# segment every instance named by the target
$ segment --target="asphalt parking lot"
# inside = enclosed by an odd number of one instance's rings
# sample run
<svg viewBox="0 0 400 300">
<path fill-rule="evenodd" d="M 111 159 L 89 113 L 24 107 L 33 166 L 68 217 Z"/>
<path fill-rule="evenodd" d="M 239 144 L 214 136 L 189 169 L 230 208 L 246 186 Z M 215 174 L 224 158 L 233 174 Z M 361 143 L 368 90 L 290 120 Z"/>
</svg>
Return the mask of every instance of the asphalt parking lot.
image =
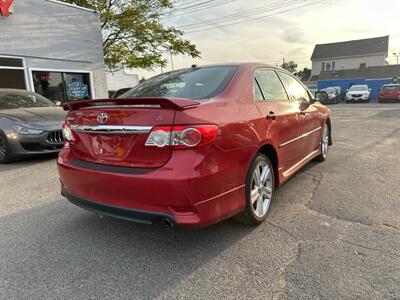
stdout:
<svg viewBox="0 0 400 300">
<path fill-rule="evenodd" d="M 400 104 L 353 104 L 331 106 L 333 112 L 334 143 L 327 162 L 310 164 L 278 190 L 267 222 L 255 228 L 244 226 L 229 220 L 207 228 L 195 230 L 142 225 L 94 215 L 70 204 L 60 196 L 54 156 L 0 166 L 0 299 L 154 299 L 225 299 L 400 299 Z"/>
</svg>

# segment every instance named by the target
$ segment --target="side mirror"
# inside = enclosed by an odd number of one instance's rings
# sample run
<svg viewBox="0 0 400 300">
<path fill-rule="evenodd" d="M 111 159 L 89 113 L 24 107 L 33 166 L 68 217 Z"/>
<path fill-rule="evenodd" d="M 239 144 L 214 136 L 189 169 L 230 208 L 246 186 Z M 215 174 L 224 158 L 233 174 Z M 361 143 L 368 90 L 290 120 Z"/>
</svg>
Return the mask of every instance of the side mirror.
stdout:
<svg viewBox="0 0 400 300">
<path fill-rule="evenodd" d="M 372 90 L 371 88 L 368 89 L 370 93 Z"/>
<path fill-rule="evenodd" d="M 55 101 L 55 105 L 60 107 L 61 105 L 62 107 L 62 102 L 60 101 Z"/>
<path fill-rule="evenodd" d="M 315 93 L 315 101 L 322 102 L 327 101 L 329 98 L 328 93 L 324 91 L 320 91 Z"/>
<path fill-rule="evenodd" d="M 349 89 L 346 89 L 346 93 L 349 92 Z"/>
</svg>

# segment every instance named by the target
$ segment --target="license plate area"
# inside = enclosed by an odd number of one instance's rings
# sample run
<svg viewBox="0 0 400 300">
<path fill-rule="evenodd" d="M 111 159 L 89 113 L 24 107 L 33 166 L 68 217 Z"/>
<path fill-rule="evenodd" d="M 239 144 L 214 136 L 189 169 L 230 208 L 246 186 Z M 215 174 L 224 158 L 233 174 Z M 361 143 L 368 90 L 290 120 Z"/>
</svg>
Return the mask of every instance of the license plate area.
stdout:
<svg viewBox="0 0 400 300">
<path fill-rule="evenodd" d="M 101 134 L 97 135 L 91 135 L 91 141 L 93 152 L 97 158 L 104 160 L 121 160 L 127 157 L 127 156 L 132 149 L 135 137 L 132 135 L 106 135 Z"/>
</svg>

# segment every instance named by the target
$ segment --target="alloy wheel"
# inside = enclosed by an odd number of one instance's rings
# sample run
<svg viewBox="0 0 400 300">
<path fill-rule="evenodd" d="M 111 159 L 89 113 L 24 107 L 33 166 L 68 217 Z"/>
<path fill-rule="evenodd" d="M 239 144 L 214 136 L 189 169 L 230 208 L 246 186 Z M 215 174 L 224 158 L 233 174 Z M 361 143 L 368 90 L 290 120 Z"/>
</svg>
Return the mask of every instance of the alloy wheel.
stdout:
<svg viewBox="0 0 400 300">
<path fill-rule="evenodd" d="M 253 173 L 251 184 L 251 194 L 250 194 L 253 211 L 256 216 L 260 218 L 264 217 L 268 210 L 271 202 L 273 190 L 273 186 L 272 171 L 266 161 L 260 161 L 256 166 Z"/>
</svg>

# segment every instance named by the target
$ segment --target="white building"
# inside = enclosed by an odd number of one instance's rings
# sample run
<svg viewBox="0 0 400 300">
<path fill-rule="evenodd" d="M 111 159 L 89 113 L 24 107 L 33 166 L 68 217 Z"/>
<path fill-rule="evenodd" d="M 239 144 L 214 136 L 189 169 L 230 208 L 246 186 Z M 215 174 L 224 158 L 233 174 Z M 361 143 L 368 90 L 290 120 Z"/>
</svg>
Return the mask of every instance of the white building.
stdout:
<svg viewBox="0 0 400 300">
<path fill-rule="evenodd" d="M 314 49 L 311 59 L 312 63 L 312 76 L 310 81 L 316 81 L 321 72 L 326 71 L 336 71 L 381 66 L 386 65 L 386 60 L 388 56 L 388 52 L 389 36 L 381 37 L 333 43 L 323 44 L 317 44 Z"/>
<path fill-rule="evenodd" d="M 131 88 L 135 86 L 139 83 L 139 78 L 135 71 L 127 68 L 124 68 L 116 72 L 107 72 L 107 76 L 108 90 L 111 91 L 116 91 L 120 89 L 127 88 Z"/>
<path fill-rule="evenodd" d="M 54 101 L 66 102 L 79 99 L 102 98 L 107 97 L 107 86 L 104 63 L 103 46 L 102 36 L 99 16 L 95 11 L 53 0 L 15 0 L 10 15 L 4 8 L 4 2 L 0 1 L 0 53 L 0 88 L 18 88 L 37 92 Z"/>
</svg>

